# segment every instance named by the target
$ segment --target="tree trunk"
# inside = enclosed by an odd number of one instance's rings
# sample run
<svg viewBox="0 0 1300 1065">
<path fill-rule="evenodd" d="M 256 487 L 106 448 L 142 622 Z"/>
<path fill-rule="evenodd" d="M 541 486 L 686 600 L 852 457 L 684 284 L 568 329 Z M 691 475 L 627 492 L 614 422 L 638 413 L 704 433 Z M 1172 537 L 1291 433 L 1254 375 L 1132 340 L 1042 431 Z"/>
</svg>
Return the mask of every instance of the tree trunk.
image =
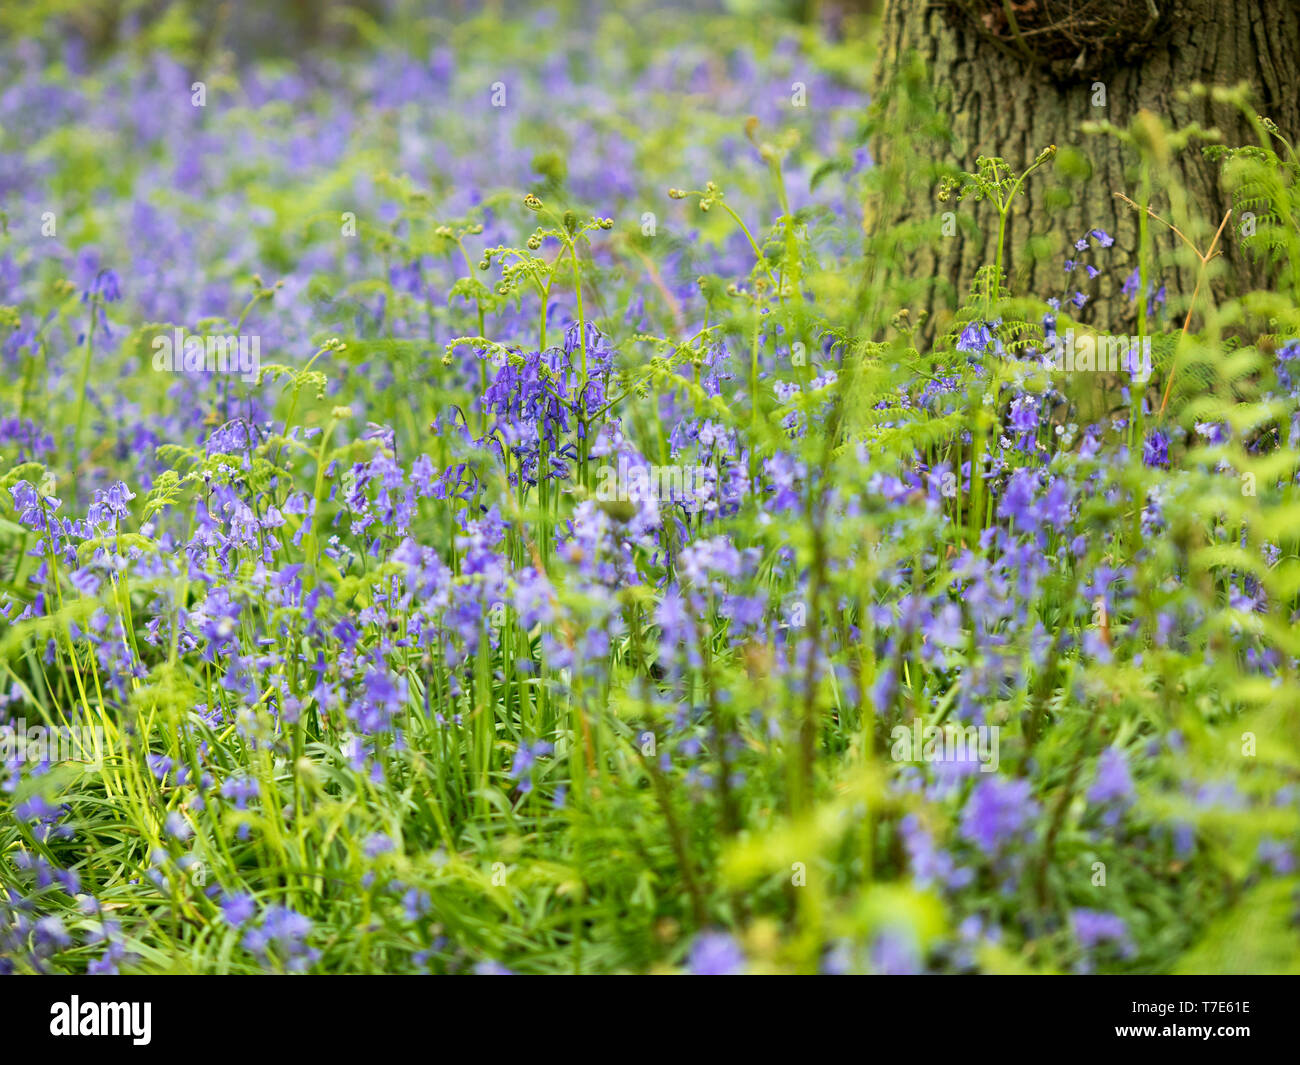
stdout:
<svg viewBox="0 0 1300 1065">
<path fill-rule="evenodd" d="M 1034 174 L 1012 211 L 1006 245 L 1006 273 L 1014 294 L 1047 297 L 1074 293 L 1063 267 L 1075 240 L 1095 228 L 1114 236 L 1115 246 L 1092 254 L 1090 261 L 1104 272 L 1091 285 L 1092 300 L 1075 316 L 1111 332 L 1130 332 L 1135 304 L 1118 291 L 1137 263 L 1137 213 L 1113 195 L 1118 191 L 1137 198 L 1133 153 L 1111 137 L 1082 132 L 1083 122 L 1102 119 L 1125 128 L 1141 108 L 1157 113 L 1176 128 L 1192 122 L 1218 129 L 1226 146 L 1258 142 L 1239 110 L 1201 98 L 1179 100 L 1177 94 L 1197 82 L 1215 86 L 1249 82 L 1259 113 L 1273 119 L 1293 144 L 1300 129 L 1300 5 L 1296 0 L 1155 0 L 1160 19 L 1138 30 L 1125 58 L 1122 49 L 1090 48 L 1069 64 L 1033 62 L 1003 21 L 1008 6 L 1025 24 L 1069 0 L 962 0 L 886 0 L 881 17 L 881 42 L 874 74 L 876 89 L 888 83 L 909 51 L 921 56 L 941 110 L 949 117 L 956 142 L 950 147 L 930 144 L 931 157 L 973 172 L 977 155 L 1000 156 L 1019 172 L 1050 144 L 1075 147 L 1086 156 L 1089 174 L 1072 177 L 1051 166 Z M 911 276 L 949 281 L 961 301 L 978 267 L 992 261 L 998 215 L 986 202 L 939 203 L 931 189 L 927 198 L 916 195 L 879 222 L 886 224 L 936 216 L 943 211 L 973 212 L 979 236 L 958 232 L 917 253 L 907 267 Z M 1171 162 L 1192 210 L 1204 221 L 1203 249 L 1231 204 L 1219 178 L 1220 165 L 1203 157 L 1200 141 L 1194 141 Z M 1220 292 L 1236 292 L 1258 278 L 1239 252 L 1232 231 L 1223 235 L 1230 267 L 1216 281 Z M 1155 273 L 1174 303 L 1191 295 L 1195 273 L 1168 263 Z M 940 327 L 953 306 L 953 292 L 938 284 L 928 296 L 932 325 Z M 1030 235 L 1050 238 L 1052 253 L 1033 261 L 1023 252 Z M 1152 221 L 1151 232 L 1157 249 L 1166 249 L 1174 238 Z M 1131 10 L 1122 0 L 1094 0 L 1090 9 Z M 1158 186 L 1153 191 L 1153 208 L 1167 218 L 1168 200 Z M 873 144 L 873 155 L 886 158 L 891 145 Z M 1104 86 L 1105 106 L 1096 106 L 1098 82 Z M 1021 24 L 1022 41 L 1038 39 Z"/>
</svg>

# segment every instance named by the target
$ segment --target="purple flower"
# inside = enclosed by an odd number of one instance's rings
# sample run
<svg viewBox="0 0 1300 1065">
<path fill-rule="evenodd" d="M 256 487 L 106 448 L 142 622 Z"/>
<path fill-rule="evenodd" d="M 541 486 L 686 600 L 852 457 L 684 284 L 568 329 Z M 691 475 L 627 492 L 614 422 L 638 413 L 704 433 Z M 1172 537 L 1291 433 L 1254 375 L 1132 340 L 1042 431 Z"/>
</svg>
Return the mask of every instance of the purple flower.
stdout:
<svg viewBox="0 0 1300 1065">
<path fill-rule="evenodd" d="M 1072 912 L 1071 921 L 1076 939 L 1086 950 L 1091 950 L 1105 943 L 1113 943 L 1120 946 L 1122 955 L 1131 952 L 1126 922 L 1117 915 L 1080 907 Z"/>
<path fill-rule="evenodd" d="M 745 967 L 745 958 L 739 947 L 729 934 L 722 932 L 703 932 L 694 940 L 687 963 L 689 971 L 694 975 L 734 975 L 743 974 Z"/>
<path fill-rule="evenodd" d="M 1129 771 L 1126 757 L 1118 748 L 1111 746 L 1104 752 L 1099 760 L 1095 780 L 1087 795 L 1088 801 L 1101 804 L 1112 802 L 1126 802 L 1133 797 L 1133 784 Z"/>
<path fill-rule="evenodd" d="M 173 810 L 168 813 L 165 819 L 165 828 L 169 836 L 182 842 L 188 840 L 193 834 L 193 830 L 190 824 L 179 811 Z"/>
<path fill-rule="evenodd" d="M 1025 395 L 1013 400 L 1010 408 L 1009 425 L 1013 431 L 1025 433 L 1033 433 L 1037 431 L 1039 420 L 1039 398 L 1033 395 Z"/>
<path fill-rule="evenodd" d="M 363 689 L 348 710 L 349 719 L 356 725 L 358 731 L 364 734 L 386 731 L 392 727 L 394 717 L 401 711 L 406 699 L 406 682 L 404 678 L 392 674 L 386 669 L 370 669 L 365 676 Z"/>
<path fill-rule="evenodd" d="M 517 751 L 509 774 L 512 779 L 519 782 L 519 792 L 526 794 L 532 790 L 531 772 L 539 757 L 549 756 L 554 750 L 554 745 L 546 741 L 537 741 L 532 743 L 521 743 Z"/>
<path fill-rule="evenodd" d="M 891 929 L 883 931 L 876 936 L 870 951 L 871 968 L 876 973 L 882 975 L 916 975 L 921 972 L 922 962 L 919 948 L 914 936 L 905 931 Z"/>
<path fill-rule="evenodd" d="M 376 833 L 367 837 L 363 843 L 363 853 L 369 858 L 373 859 L 395 850 L 396 845 L 391 837 L 383 833 Z"/>
<path fill-rule="evenodd" d="M 1256 857 L 1275 874 L 1280 876 L 1292 874 L 1297 868 L 1296 857 L 1291 848 L 1285 843 L 1266 837 L 1260 841 Z"/>
<path fill-rule="evenodd" d="M 553 744 L 546 741 L 537 741 L 531 744 L 527 743 L 521 744 L 517 751 L 510 773 L 511 777 L 517 780 L 524 774 L 532 769 L 538 757 L 550 755 L 554 749 Z"/>
<path fill-rule="evenodd" d="M 980 781 L 973 790 L 963 812 L 960 830 L 962 837 L 980 847 L 986 854 L 993 855 L 1025 832 L 1038 809 L 1031 797 L 1031 784 L 1025 779 L 1001 781 L 993 776 Z"/>
<path fill-rule="evenodd" d="M 291 971 L 303 972 L 320 957 L 320 952 L 307 946 L 307 938 L 313 930 L 313 921 L 287 906 L 274 905 L 266 908 L 261 925 L 246 932 L 241 944 L 251 952 L 261 956 L 264 961 L 278 961 Z"/>
<path fill-rule="evenodd" d="M 225 921 L 233 927 L 240 927 L 254 915 L 255 905 L 252 897 L 244 893 L 236 893 L 225 898 L 220 907 Z"/>
<path fill-rule="evenodd" d="M 1196 433 L 1205 438 L 1207 443 L 1211 446 L 1216 446 L 1227 442 L 1231 436 L 1231 427 L 1225 422 L 1199 422 L 1195 424 Z"/>
<path fill-rule="evenodd" d="M 1300 340 L 1292 339 L 1281 346 L 1277 352 L 1277 375 L 1278 381 L 1282 388 L 1289 392 L 1295 391 L 1300 383 L 1300 374 L 1294 364 L 1300 359 Z"/>
<path fill-rule="evenodd" d="M 959 867 L 950 853 L 937 847 L 929 833 L 921 825 L 915 814 L 908 814 L 900 823 L 899 827 L 906 847 L 913 876 L 919 886 L 927 887 L 933 884 L 939 884 L 952 889 L 958 889 L 967 885 L 973 880 L 974 870 Z"/>
<path fill-rule="evenodd" d="M 1143 451 L 1143 462 L 1150 467 L 1156 467 L 1167 468 L 1169 463 L 1169 437 L 1160 430 L 1153 430 L 1145 439 Z"/>
<path fill-rule="evenodd" d="M 35 924 L 35 936 L 37 943 L 53 949 L 62 949 L 71 945 L 72 939 L 59 916 L 51 915 L 39 919 Z"/>
<path fill-rule="evenodd" d="M 960 334 L 956 346 L 958 351 L 976 354 L 982 354 L 992 342 L 992 335 L 987 325 L 983 321 L 975 320 L 967 325 Z"/>
</svg>

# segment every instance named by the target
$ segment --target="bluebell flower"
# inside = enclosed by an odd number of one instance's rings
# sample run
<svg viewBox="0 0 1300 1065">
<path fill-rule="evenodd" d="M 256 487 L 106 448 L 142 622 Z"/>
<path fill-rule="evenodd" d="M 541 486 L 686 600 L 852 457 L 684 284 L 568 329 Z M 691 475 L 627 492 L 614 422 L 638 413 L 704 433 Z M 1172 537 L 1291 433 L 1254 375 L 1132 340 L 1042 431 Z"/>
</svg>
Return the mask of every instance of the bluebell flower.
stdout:
<svg viewBox="0 0 1300 1065">
<path fill-rule="evenodd" d="M 744 973 L 746 963 L 744 955 L 732 937 L 725 932 L 707 931 L 699 934 L 693 942 L 687 962 L 690 973 L 694 975 L 736 975 Z"/>
<path fill-rule="evenodd" d="M 1071 922 L 1075 936 L 1081 946 L 1088 950 L 1093 950 L 1107 943 L 1113 944 L 1120 948 L 1121 957 L 1132 953 L 1126 922 L 1117 915 L 1085 908 L 1078 908 L 1071 913 Z"/>
<path fill-rule="evenodd" d="M 231 927 L 240 927 L 253 916 L 256 908 L 253 899 L 245 893 L 236 893 L 225 898 L 220 905 L 223 917 Z"/>
<path fill-rule="evenodd" d="M 1030 781 L 1020 779 L 1002 781 L 995 777 L 986 777 L 978 782 L 972 792 L 963 811 L 960 832 L 964 838 L 974 843 L 988 855 L 993 855 L 1026 834 L 1037 812 L 1037 804 L 1032 800 Z"/>
</svg>

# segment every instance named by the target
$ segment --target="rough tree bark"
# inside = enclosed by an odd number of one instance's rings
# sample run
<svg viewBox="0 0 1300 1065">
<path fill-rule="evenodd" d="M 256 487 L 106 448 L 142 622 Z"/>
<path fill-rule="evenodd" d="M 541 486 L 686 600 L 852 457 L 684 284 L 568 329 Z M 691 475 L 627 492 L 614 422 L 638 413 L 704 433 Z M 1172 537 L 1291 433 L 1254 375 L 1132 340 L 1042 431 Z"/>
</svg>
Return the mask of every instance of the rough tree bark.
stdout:
<svg viewBox="0 0 1300 1065">
<path fill-rule="evenodd" d="M 1193 121 L 1219 129 L 1227 146 L 1256 142 L 1237 109 L 1204 99 L 1180 100 L 1176 94 L 1195 82 L 1230 86 L 1244 80 L 1252 86 L 1259 113 L 1274 119 L 1293 144 L 1300 130 L 1300 3 L 1295 0 L 1154 0 L 1160 16 L 1131 57 L 1084 54 L 1073 70 L 1046 69 L 980 31 L 968 12 L 947 0 L 885 0 L 881 17 L 881 43 L 874 75 L 877 87 L 885 85 L 910 51 L 926 62 L 929 81 L 956 137 L 951 152 L 931 147 L 932 156 L 974 171 L 976 155 L 1001 156 L 1019 170 L 1049 144 L 1074 145 L 1090 160 L 1091 176 L 1074 181 L 1049 169 L 1034 175 L 1013 213 L 1007 242 L 1008 274 L 1015 294 L 1059 295 L 1067 282 L 1061 266 L 1072 241 L 1094 227 L 1108 231 L 1117 243 L 1094 262 L 1106 271 L 1096 282 L 1096 297 L 1080 316 L 1098 328 L 1119 332 L 1131 324 L 1132 303 L 1114 295 L 1136 263 L 1137 229 L 1135 212 L 1113 197 L 1115 192 L 1133 193 L 1130 152 L 1112 138 L 1082 133 L 1083 122 L 1104 119 L 1125 128 L 1140 108 L 1153 111 L 1178 127 Z M 989 206 L 966 201 L 951 209 L 975 212 L 980 238 L 957 234 L 920 253 L 907 265 L 913 276 L 947 279 L 963 297 L 978 266 L 990 261 L 997 217 Z M 1219 180 L 1219 164 L 1205 160 L 1196 141 L 1173 164 L 1194 209 L 1215 229 L 1231 203 Z M 929 195 L 916 195 L 878 223 L 934 216 L 945 209 Z M 1037 262 L 1017 261 L 1017 252 L 1030 234 L 1051 235 L 1061 251 Z M 1227 233 L 1230 268 L 1219 280 L 1220 290 L 1231 292 L 1252 275 Z M 1171 296 L 1192 291 L 1192 275 L 1169 266 L 1160 272 Z M 1025 20 L 1053 7 L 1053 0 L 1011 0 L 1009 6 Z M 952 304 L 937 285 L 930 297 L 931 322 L 942 321 Z M 1006 16 L 1003 0 L 988 0 L 985 27 Z M 1105 85 L 1106 107 L 1093 106 L 1096 82 Z M 1095 0 L 1092 8 L 1124 8 L 1108 0 Z M 889 143 L 873 145 L 877 157 L 888 156 Z M 1162 243 L 1169 239 L 1154 222 L 1151 233 Z M 1163 199 L 1158 188 L 1152 205 L 1160 212 Z"/>
</svg>

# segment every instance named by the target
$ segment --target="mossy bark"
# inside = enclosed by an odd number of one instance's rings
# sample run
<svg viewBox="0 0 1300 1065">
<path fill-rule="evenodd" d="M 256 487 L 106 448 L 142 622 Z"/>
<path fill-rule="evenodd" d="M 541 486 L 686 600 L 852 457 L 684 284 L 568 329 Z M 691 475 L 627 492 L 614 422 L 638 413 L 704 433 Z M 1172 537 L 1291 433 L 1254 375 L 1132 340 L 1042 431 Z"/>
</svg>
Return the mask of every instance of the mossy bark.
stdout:
<svg viewBox="0 0 1300 1065">
<path fill-rule="evenodd" d="M 1135 212 L 1115 197 L 1117 191 L 1136 197 L 1135 158 L 1113 138 L 1083 133 L 1084 122 L 1103 119 L 1125 128 L 1141 108 L 1152 111 L 1177 127 L 1193 122 L 1218 129 L 1227 146 L 1257 141 L 1238 109 L 1202 98 L 1180 99 L 1178 94 L 1196 82 L 1217 86 L 1249 82 L 1259 113 L 1274 119 L 1293 144 L 1300 129 L 1300 1 L 1284 0 L 1157 0 L 1162 17 L 1148 44 L 1132 59 L 1084 55 L 1078 69 L 1062 79 L 992 40 L 944 0 L 886 0 L 880 17 L 881 41 L 874 76 L 877 86 L 885 85 L 910 51 L 924 59 L 931 85 L 956 137 L 951 149 L 931 146 L 932 157 L 974 171 L 976 155 L 1000 156 L 1022 169 L 1048 144 L 1076 148 L 1087 161 L 1071 175 L 1056 167 L 1034 175 L 1013 210 L 1007 241 L 1007 275 L 1015 295 L 1060 296 L 1070 282 L 1062 267 L 1074 240 L 1096 227 L 1114 236 L 1115 246 L 1091 258 L 1104 273 L 1092 283 L 1094 299 L 1079 316 L 1101 330 L 1129 331 L 1135 304 L 1116 295 L 1137 261 L 1138 230 Z M 992 260 L 998 217 L 988 204 L 941 204 L 930 194 L 916 194 L 876 225 L 938 215 L 946 210 L 971 213 L 977 226 L 938 241 L 907 264 L 911 275 L 939 279 L 926 308 L 936 326 L 967 292 L 976 269 Z M 1220 165 L 1204 158 L 1198 141 L 1173 159 L 1171 177 L 1183 185 L 1206 245 L 1231 202 L 1220 180 Z M 1227 262 L 1216 283 L 1219 293 L 1237 291 L 1257 277 L 1227 233 Z M 1172 300 L 1190 295 L 1195 281 L 1192 270 L 1167 263 L 1158 272 Z M 1153 222 L 1152 233 L 1159 248 L 1168 248 L 1172 238 Z M 1153 190 L 1153 207 L 1163 213 L 1169 202 L 1158 184 Z M 1105 87 L 1105 105 L 1095 106 L 1097 82 Z M 1039 239 L 1036 258 L 1024 250 L 1035 235 Z M 878 158 L 891 151 L 888 143 L 872 145 Z"/>
</svg>

